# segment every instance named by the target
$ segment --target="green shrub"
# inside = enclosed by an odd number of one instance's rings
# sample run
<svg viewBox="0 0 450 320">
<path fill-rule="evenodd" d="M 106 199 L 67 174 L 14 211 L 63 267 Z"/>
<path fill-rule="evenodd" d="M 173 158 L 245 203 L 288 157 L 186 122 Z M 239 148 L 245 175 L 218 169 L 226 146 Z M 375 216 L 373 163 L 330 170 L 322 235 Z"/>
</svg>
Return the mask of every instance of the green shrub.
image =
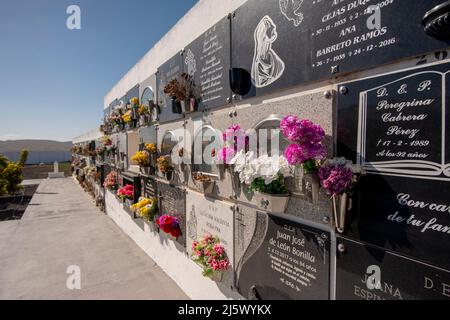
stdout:
<svg viewBox="0 0 450 320">
<path fill-rule="evenodd" d="M 21 183 L 23 180 L 23 174 L 22 174 L 24 166 L 29 154 L 27 150 L 23 150 L 21 153 L 20 160 L 15 163 L 11 162 L 4 156 L 0 155 L 0 195 L 8 194 L 12 194 L 22 189 Z"/>
</svg>

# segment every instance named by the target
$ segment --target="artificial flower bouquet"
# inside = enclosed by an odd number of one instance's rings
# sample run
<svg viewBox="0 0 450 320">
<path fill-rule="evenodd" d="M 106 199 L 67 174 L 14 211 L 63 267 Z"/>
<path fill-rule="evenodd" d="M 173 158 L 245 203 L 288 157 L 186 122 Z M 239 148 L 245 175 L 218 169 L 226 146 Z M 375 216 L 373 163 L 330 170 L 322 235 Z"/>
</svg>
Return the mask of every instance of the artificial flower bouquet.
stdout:
<svg viewBox="0 0 450 320">
<path fill-rule="evenodd" d="M 116 190 L 117 186 L 118 178 L 117 172 L 113 171 L 111 171 L 106 177 L 104 182 L 103 185 L 106 189 L 111 190 Z"/>
<path fill-rule="evenodd" d="M 157 153 L 157 149 L 156 144 L 152 143 L 146 143 L 144 146 L 145 151 L 146 151 L 151 155 L 155 154 Z"/>
<path fill-rule="evenodd" d="M 122 109 L 117 109 L 112 112 L 110 118 L 109 116 L 109 121 L 114 125 L 116 129 L 123 129 L 123 120 L 122 115 L 123 117 L 123 113 Z"/>
<path fill-rule="evenodd" d="M 161 230 L 165 233 L 171 236 L 176 239 L 177 238 L 182 235 L 181 234 L 181 230 L 178 218 L 170 215 L 161 215 L 156 221 L 156 223 Z"/>
<path fill-rule="evenodd" d="M 150 166 L 150 156 L 148 152 L 144 150 L 145 151 L 139 151 L 132 157 L 132 161 L 136 162 L 141 167 L 146 167 Z"/>
<path fill-rule="evenodd" d="M 322 127 L 313 123 L 309 120 L 300 120 L 297 116 L 291 115 L 284 118 L 281 122 L 280 127 L 283 134 L 292 144 L 289 145 L 285 151 L 285 156 L 290 165 L 301 165 L 305 173 L 310 173 L 317 172 L 319 167 L 319 161 L 324 159 L 326 156 L 326 150 L 322 143 L 325 136 L 325 132 Z"/>
<path fill-rule="evenodd" d="M 158 169 L 161 173 L 165 175 L 170 174 L 173 170 L 170 159 L 170 156 L 162 156 L 157 159 L 157 163 Z"/>
<path fill-rule="evenodd" d="M 281 131 L 286 138 L 292 143 L 285 149 L 285 156 L 289 164 L 294 166 L 298 166 L 302 168 L 306 185 L 306 189 L 310 189 L 313 203 L 318 205 L 320 184 L 318 176 L 318 172 L 321 162 L 326 158 L 326 149 L 322 144 L 325 137 L 325 132 L 323 128 L 306 119 L 300 120 L 296 115 L 289 115 L 282 120 L 280 126 Z"/>
<path fill-rule="evenodd" d="M 191 76 L 184 72 L 179 78 L 172 79 L 164 88 L 164 93 L 172 99 L 172 112 L 175 113 L 192 112 L 196 111 L 197 107 L 197 101 L 195 97 L 196 93 L 194 93 L 194 87 L 191 80 Z"/>
<path fill-rule="evenodd" d="M 255 192 L 255 196 L 258 206 L 265 210 L 282 213 L 286 210 L 290 195 L 285 185 L 285 178 L 293 175 L 293 168 L 284 156 L 272 156 L 264 155 L 259 157 L 252 151 L 246 153 L 241 149 L 230 162 L 234 167 L 234 171 L 239 174 L 239 178 L 242 183 L 250 187 L 250 190 Z"/>
<path fill-rule="evenodd" d="M 231 164 L 231 160 L 235 157 L 236 153 L 242 150 L 246 149 L 249 143 L 249 139 L 244 130 L 238 125 L 236 124 L 231 126 L 224 131 L 222 135 L 223 142 L 223 146 L 218 152 L 216 156 L 219 164 L 223 164 L 227 166 Z"/>
<path fill-rule="evenodd" d="M 132 116 L 132 110 L 129 110 L 127 111 L 123 114 L 122 119 L 123 120 L 125 124 L 129 124 L 133 121 Z"/>
<path fill-rule="evenodd" d="M 148 222 L 153 222 L 157 213 L 157 199 L 155 198 L 149 199 L 151 198 L 141 197 L 139 200 L 139 202 L 131 206 L 131 210 L 144 220 Z"/>
<path fill-rule="evenodd" d="M 192 259 L 203 268 L 202 276 L 208 277 L 212 279 L 217 281 L 221 281 L 223 273 L 230 269 L 230 262 L 226 254 L 224 246 L 220 242 L 218 238 L 208 234 L 202 238 L 198 241 L 194 241 L 192 244 Z"/>
<path fill-rule="evenodd" d="M 364 173 L 361 166 L 355 165 L 350 161 L 349 161 L 344 158 L 337 158 L 324 161 L 326 162 L 319 168 L 319 176 L 321 185 L 328 195 L 331 196 L 333 204 L 333 213 L 336 224 L 336 228 L 339 233 L 343 233 L 345 228 L 345 220 L 347 211 L 351 209 L 351 201 L 350 197 L 353 188 L 359 179 Z"/>
<path fill-rule="evenodd" d="M 133 185 L 129 185 L 129 184 L 121 188 L 117 191 L 117 196 L 124 201 L 129 200 L 131 200 L 131 202 L 134 198 L 134 189 Z"/>
</svg>

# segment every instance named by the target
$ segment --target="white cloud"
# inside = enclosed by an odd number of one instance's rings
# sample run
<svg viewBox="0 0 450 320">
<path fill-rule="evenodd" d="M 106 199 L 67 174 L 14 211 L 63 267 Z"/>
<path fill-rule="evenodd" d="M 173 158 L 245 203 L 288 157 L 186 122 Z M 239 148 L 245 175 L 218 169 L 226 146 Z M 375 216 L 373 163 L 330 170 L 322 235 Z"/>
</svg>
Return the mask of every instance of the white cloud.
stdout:
<svg viewBox="0 0 450 320">
<path fill-rule="evenodd" d="M 4 135 L 0 135 L 0 141 L 17 140 L 20 138 L 21 138 L 21 136 L 17 134 L 2 134 Z"/>
</svg>

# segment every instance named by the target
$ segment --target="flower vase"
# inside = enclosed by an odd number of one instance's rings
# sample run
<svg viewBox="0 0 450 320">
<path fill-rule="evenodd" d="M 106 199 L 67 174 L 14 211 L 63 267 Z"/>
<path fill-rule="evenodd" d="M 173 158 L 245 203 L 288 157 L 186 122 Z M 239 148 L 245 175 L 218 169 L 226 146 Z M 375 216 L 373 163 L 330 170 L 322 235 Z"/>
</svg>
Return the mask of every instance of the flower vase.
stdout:
<svg viewBox="0 0 450 320">
<path fill-rule="evenodd" d="M 150 175 L 151 173 L 151 167 L 149 166 L 140 166 L 140 172 L 145 175 Z"/>
<path fill-rule="evenodd" d="M 177 114 L 181 114 L 182 112 L 182 107 L 180 102 L 173 98 L 171 99 L 172 109 L 172 113 Z"/>
<path fill-rule="evenodd" d="M 290 199 L 290 195 L 275 195 L 258 192 L 256 192 L 255 197 L 256 203 L 258 207 L 266 211 L 274 213 L 285 213 Z"/>
<path fill-rule="evenodd" d="M 183 110 L 187 113 L 192 113 L 196 111 L 197 109 L 197 102 L 195 98 L 194 97 L 190 97 L 186 102 L 183 103 L 185 104 L 184 106 L 185 110 Z"/>
<path fill-rule="evenodd" d="M 340 195 L 336 195 L 332 197 L 332 207 L 337 231 L 342 234 L 345 230 L 346 220 L 346 216 L 349 209 L 349 197 L 348 193 L 344 193 Z"/>
<path fill-rule="evenodd" d="M 222 282 L 223 278 L 223 272 L 214 272 L 206 277 L 210 278 L 212 281 L 217 282 Z"/>
<path fill-rule="evenodd" d="M 210 182 L 205 181 L 200 183 L 202 190 L 204 194 L 212 194 L 214 190 L 215 185 L 215 181 L 208 181 Z"/>
<path fill-rule="evenodd" d="M 142 127 L 147 125 L 146 117 L 144 116 L 140 116 L 139 121 L 139 125 Z"/>
<path fill-rule="evenodd" d="M 312 202 L 314 205 L 318 205 L 319 201 L 320 189 L 320 180 L 317 174 L 318 173 L 304 173 L 305 190 L 311 193 Z"/>
</svg>

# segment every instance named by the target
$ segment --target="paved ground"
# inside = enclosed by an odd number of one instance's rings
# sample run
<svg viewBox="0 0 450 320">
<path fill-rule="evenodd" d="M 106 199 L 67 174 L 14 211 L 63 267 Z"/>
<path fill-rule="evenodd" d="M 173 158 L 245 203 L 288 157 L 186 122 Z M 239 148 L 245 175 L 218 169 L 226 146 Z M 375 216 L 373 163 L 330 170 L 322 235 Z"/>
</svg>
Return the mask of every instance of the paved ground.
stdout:
<svg viewBox="0 0 450 320">
<path fill-rule="evenodd" d="M 21 185 L 25 186 L 32 185 L 38 185 L 44 180 L 42 179 L 31 179 L 29 180 L 23 180 L 21 184 Z"/>
<path fill-rule="evenodd" d="M 0 222 L 0 299 L 187 299 L 187 297 L 167 275 L 130 239 L 106 216 L 96 209 L 90 198 L 71 178 L 52 180 L 43 180 L 31 202 L 21 221 Z M 81 270 L 81 290 L 68 290 L 66 284 L 68 276 L 67 268 L 72 265 L 78 265 Z"/>
</svg>

